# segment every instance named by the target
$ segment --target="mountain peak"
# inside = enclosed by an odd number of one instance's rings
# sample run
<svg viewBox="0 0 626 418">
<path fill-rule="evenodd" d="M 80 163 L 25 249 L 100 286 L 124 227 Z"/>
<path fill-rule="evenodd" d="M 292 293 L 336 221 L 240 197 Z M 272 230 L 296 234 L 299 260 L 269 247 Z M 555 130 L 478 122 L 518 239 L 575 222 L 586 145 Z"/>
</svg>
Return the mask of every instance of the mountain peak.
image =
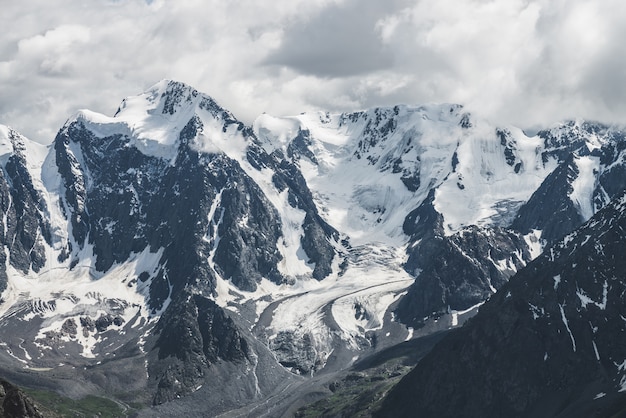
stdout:
<svg viewBox="0 0 626 418">
<path fill-rule="evenodd" d="M 77 121 L 98 137 L 104 138 L 109 136 L 122 134 L 128 137 L 131 145 L 146 155 L 162 158 L 173 162 L 178 154 L 180 134 L 193 119 L 199 124 L 200 132 L 204 126 L 212 135 L 202 135 L 197 146 L 207 151 L 214 152 L 221 151 L 212 144 L 213 139 L 220 139 L 220 132 L 225 133 L 227 127 L 234 123 L 240 125 L 232 114 L 218 105 L 213 98 L 184 83 L 171 80 L 162 80 L 138 95 L 125 98 L 120 105 L 115 115 L 111 117 L 87 110 L 80 110 L 66 122 L 64 130 Z"/>
<path fill-rule="evenodd" d="M 0 156 L 4 157 L 6 155 L 13 153 L 13 139 L 15 136 L 15 131 L 8 127 L 4 125 L 0 125 Z"/>
<path fill-rule="evenodd" d="M 184 117 L 197 111 L 198 109 L 207 110 L 215 116 L 219 114 L 226 114 L 232 118 L 231 114 L 220 106 L 217 103 L 212 97 L 200 92 L 191 86 L 178 81 L 164 79 L 155 84 L 139 95 L 127 97 L 122 102 L 114 116 L 116 118 L 125 120 L 134 119 L 138 116 L 155 115 L 161 115 L 170 121 L 174 118 Z"/>
</svg>

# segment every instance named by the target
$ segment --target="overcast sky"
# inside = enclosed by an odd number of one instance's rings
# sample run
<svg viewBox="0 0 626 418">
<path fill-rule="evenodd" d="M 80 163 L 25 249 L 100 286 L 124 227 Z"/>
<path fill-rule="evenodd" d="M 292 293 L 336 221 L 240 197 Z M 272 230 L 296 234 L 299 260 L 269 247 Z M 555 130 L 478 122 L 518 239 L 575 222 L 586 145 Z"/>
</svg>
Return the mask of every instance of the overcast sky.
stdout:
<svg viewBox="0 0 626 418">
<path fill-rule="evenodd" d="M 500 124 L 514 124 L 527 128 L 576 117 L 626 124 L 626 3 L 622 0 L 228 0 L 33 0 L 15 1 L 3 0 L 0 24 L 0 121 L 41 142 L 50 142 L 66 119 L 83 107 L 112 116 L 123 97 L 138 94 L 163 78 L 181 80 L 208 94 L 248 124 L 259 114 L 288 115 L 314 110 L 348 111 L 383 105 L 453 102 L 463 104 L 472 112 Z"/>
</svg>

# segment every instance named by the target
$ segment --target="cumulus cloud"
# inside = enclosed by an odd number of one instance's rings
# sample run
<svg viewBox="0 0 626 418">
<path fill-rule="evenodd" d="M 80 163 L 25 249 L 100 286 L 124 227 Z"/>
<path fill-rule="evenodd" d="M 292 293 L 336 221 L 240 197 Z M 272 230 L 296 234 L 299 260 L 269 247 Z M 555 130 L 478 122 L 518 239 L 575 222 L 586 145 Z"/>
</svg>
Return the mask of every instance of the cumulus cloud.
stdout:
<svg viewBox="0 0 626 418">
<path fill-rule="evenodd" d="M 399 103 L 456 102 L 499 123 L 512 123 L 524 126 L 549 124 L 564 118 L 581 117 L 626 124 L 626 56 L 622 40 L 626 31 L 626 4 L 617 0 L 441 0 L 435 1 L 317 0 L 277 0 L 270 3 L 249 0 L 217 1 L 127 0 L 55 1 L 36 0 L 4 4 L 0 22 L 3 32 L 0 45 L 0 123 L 9 124 L 33 139 L 49 143 L 66 118 L 82 107 L 112 115 L 123 97 L 138 93 L 164 77 L 183 81 L 209 94 L 247 123 L 263 112 L 281 115 L 319 109 L 341 111 Z"/>
</svg>

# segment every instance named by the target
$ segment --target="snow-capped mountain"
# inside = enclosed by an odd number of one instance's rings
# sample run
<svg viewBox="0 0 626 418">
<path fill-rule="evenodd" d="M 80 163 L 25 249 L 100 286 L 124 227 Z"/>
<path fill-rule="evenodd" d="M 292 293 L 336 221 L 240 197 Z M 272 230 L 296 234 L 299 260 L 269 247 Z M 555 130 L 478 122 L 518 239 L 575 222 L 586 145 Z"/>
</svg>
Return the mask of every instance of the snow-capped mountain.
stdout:
<svg viewBox="0 0 626 418">
<path fill-rule="evenodd" d="M 424 323 L 436 319 L 445 327 L 457 325 L 548 245 L 581 225 L 624 188 L 624 137 L 619 129 L 582 122 L 564 123 L 530 137 L 515 127 L 498 127 L 467 114 L 459 105 L 398 106 L 345 114 L 312 113 L 289 117 L 260 116 L 249 128 L 209 97 L 182 83 L 164 80 L 142 94 L 124 100 L 113 118 L 84 110 L 69 118 L 49 148 L 35 144 L 6 127 L 0 130 L 0 190 L 3 230 L 0 263 L 0 337 L 0 367 L 13 370 L 23 369 L 54 387 L 60 376 L 78 376 L 70 383 L 66 379 L 60 389 L 87 393 L 98 388 L 149 404 L 162 404 L 182 398 L 200 401 L 216 414 L 264 398 L 311 375 L 344 368 L 360 357 L 411 338 Z"/>
<path fill-rule="evenodd" d="M 390 394 L 380 416 L 459 416 L 459 410 L 466 416 L 556 416 L 563 417 L 622 416 L 626 408 L 626 348 L 624 334 L 626 330 L 626 308 L 623 300 L 626 289 L 624 274 L 626 267 L 623 255 L 626 250 L 626 198 L 623 192 L 582 227 L 562 239 L 523 269 L 494 295 L 467 324 L 442 340 Z"/>
</svg>

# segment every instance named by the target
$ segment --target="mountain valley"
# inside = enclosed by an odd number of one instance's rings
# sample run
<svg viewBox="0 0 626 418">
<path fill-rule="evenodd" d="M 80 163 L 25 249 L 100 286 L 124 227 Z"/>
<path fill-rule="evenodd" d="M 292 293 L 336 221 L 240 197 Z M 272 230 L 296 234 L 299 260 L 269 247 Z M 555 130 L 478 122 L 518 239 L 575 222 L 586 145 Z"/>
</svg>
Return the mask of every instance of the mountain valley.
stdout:
<svg viewBox="0 0 626 418">
<path fill-rule="evenodd" d="M 623 295 L 622 226 L 626 180 L 626 140 L 622 128 L 579 120 L 558 123 L 531 136 L 515 126 L 495 126 L 466 112 L 461 105 L 394 106 L 341 114 L 317 112 L 288 117 L 259 116 L 249 127 L 206 95 L 180 82 L 163 80 L 138 96 L 125 98 L 113 118 L 83 109 L 70 117 L 49 146 L 39 145 L 7 127 L 0 127 L 0 292 L 0 374 L 20 386 L 57 392 L 72 399 L 96 395 L 130 405 L 138 416 L 181 415 L 191 410 L 205 416 L 285 416 L 329 394 L 327 387 L 361 370 L 396 371 L 397 384 L 379 405 L 382 416 L 408 416 L 398 405 L 409 405 L 427 416 L 457 416 L 446 407 L 475 416 L 484 404 L 494 404 L 494 415 L 571 414 L 574 407 L 586 413 L 595 409 L 616 412 L 624 401 Z M 510 365 L 525 364 L 531 355 L 534 371 L 547 364 L 549 370 L 530 377 Z M 482 396 L 471 382 L 487 369 Z M 588 387 L 580 378 L 586 372 L 598 375 Z M 376 369 L 381 358 L 393 359 L 387 369 Z M 508 371 L 519 384 L 506 386 Z M 576 392 L 561 391 L 570 384 Z"/>
</svg>

